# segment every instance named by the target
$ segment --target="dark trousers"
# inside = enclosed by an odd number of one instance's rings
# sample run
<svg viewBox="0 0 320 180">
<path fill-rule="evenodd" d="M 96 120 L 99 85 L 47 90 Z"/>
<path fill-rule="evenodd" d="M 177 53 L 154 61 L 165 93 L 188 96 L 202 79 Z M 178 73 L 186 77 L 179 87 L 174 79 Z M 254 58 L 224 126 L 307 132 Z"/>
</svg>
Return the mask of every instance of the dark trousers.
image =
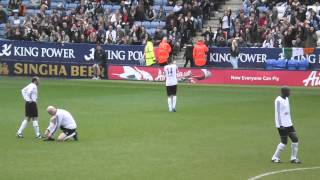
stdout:
<svg viewBox="0 0 320 180">
<path fill-rule="evenodd" d="M 189 57 L 186 57 L 185 60 L 186 60 L 184 66 L 184 67 L 188 67 L 187 66 L 190 61 L 190 67 L 194 67 L 194 65 L 193 58 Z"/>
</svg>

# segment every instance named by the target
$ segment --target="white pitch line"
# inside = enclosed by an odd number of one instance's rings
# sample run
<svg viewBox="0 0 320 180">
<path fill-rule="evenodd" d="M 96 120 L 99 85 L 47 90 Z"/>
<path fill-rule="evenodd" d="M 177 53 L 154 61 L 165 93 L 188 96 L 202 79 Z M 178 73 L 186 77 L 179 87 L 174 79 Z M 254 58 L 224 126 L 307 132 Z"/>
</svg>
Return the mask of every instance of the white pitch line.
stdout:
<svg viewBox="0 0 320 180">
<path fill-rule="evenodd" d="M 320 169 L 320 166 L 316 166 L 318 167 L 313 167 L 299 168 L 291 169 L 287 169 L 276 171 L 269 172 L 262 174 L 258 175 L 254 177 L 249 178 L 248 180 L 255 180 L 260 179 L 264 177 L 276 174 L 295 171 L 311 170 L 316 169 Z"/>
</svg>

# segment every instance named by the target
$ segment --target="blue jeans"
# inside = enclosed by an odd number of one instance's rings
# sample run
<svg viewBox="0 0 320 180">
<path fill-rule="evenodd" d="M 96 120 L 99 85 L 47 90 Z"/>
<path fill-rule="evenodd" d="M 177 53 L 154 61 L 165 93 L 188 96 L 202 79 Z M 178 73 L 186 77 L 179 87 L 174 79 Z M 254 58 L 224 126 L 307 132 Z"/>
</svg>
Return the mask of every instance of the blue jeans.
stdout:
<svg viewBox="0 0 320 180">
<path fill-rule="evenodd" d="M 238 69 L 238 59 L 239 58 L 235 57 L 230 56 L 230 63 L 232 64 L 233 68 L 234 69 Z"/>
</svg>

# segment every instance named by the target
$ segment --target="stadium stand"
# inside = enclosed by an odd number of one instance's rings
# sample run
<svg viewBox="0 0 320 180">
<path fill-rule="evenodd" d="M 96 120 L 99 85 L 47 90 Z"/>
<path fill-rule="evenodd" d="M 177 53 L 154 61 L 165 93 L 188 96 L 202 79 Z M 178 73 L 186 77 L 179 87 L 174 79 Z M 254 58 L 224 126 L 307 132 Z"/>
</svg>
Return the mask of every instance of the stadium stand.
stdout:
<svg viewBox="0 0 320 180">
<path fill-rule="evenodd" d="M 244 47 L 317 47 L 320 43 L 320 18 L 319 14 L 320 6 L 320 2 L 305 0 L 307 1 L 291 0 L 287 1 L 283 0 L 244 0 L 242 6 L 239 10 L 233 11 L 225 9 L 224 13 L 219 20 L 220 22 L 216 32 L 212 31 L 206 31 L 212 38 L 207 40 L 206 43 L 211 46 L 217 46 L 221 47 L 230 45 L 233 38 L 239 39 L 239 46 Z"/>
<path fill-rule="evenodd" d="M 108 0 L 96 1 L 88 1 L 66 0 L 53 0 L 49 1 L 43 0 L 36 1 L 24 0 L 20 1 L 6 0 L 0 0 L 1 4 L 0 11 L 0 37 L 12 40 L 21 40 L 51 42 L 72 43 L 91 43 L 114 44 L 144 44 L 148 36 L 152 36 L 155 40 L 156 28 L 162 29 L 166 36 L 175 37 L 180 37 L 177 41 L 181 42 L 182 47 L 187 39 L 192 38 L 197 30 L 201 30 L 203 21 L 207 18 L 203 14 L 210 14 L 210 12 L 217 9 L 216 2 L 224 2 L 221 0 L 140 0 L 132 0 L 112 1 Z M 175 26 L 178 30 L 173 32 Z M 178 35 L 172 36 L 172 33 L 176 33 Z M 111 33 L 106 33 L 109 29 Z M 114 33 L 116 37 L 111 37 Z M 120 24 L 121 28 L 117 28 Z"/>
</svg>

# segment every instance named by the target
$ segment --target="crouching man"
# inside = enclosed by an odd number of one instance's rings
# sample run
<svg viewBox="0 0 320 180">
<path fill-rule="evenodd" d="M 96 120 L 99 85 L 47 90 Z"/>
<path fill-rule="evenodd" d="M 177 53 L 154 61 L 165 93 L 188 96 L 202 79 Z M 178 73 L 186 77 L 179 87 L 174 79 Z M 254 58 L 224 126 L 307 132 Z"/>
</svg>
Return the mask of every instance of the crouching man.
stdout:
<svg viewBox="0 0 320 180">
<path fill-rule="evenodd" d="M 71 114 L 67 111 L 63 109 L 58 109 L 50 105 L 47 109 L 48 114 L 51 116 L 49 126 L 46 130 L 45 133 L 45 137 L 47 137 L 46 141 L 52 141 L 54 140 L 53 136 L 59 127 L 62 131 L 62 132 L 58 137 L 57 141 L 65 141 L 72 138 L 76 141 L 78 140 L 77 134 L 76 130 L 77 126 L 75 121 Z"/>
</svg>

